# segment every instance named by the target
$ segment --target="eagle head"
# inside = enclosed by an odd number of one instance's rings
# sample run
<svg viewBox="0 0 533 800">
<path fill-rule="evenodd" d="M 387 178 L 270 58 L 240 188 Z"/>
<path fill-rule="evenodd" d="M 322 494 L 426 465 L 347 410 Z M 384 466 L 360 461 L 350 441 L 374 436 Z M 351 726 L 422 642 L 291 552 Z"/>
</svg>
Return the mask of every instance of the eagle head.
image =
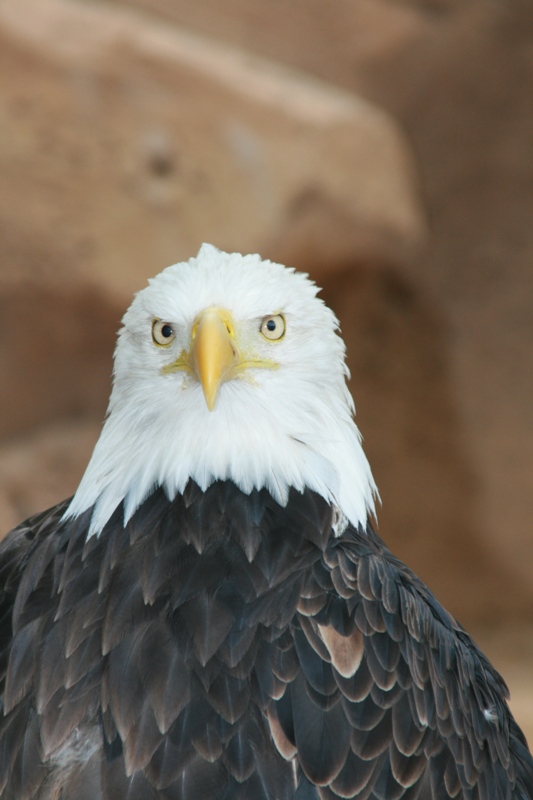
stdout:
<svg viewBox="0 0 533 800">
<path fill-rule="evenodd" d="M 192 480 L 203 490 L 216 480 L 231 480 L 245 493 L 265 487 L 280 504 L 286 503 L 290 489 L 311 488 L 337 507 L 340 518 L 361 525 L 374 508 L 375 487 L 353 417 L 354 405 L 346 384 L 345 345 L 338 334 L 338 319 L 317 295 L 318 288 L 306 275 L 254 255 L 228 254 L 204 243 L 196 257 L 165 269 L 137 294 L 123 318 L 115 353 L 114 378 L 107 418 L 85 474 L 66 515 L 74 517 L 92 507 L 90 535 L 100 534 L 118 505 L 123 501 L 125 522 L 155 489 L 162 486 L 170 500 Z"/>
</svg>

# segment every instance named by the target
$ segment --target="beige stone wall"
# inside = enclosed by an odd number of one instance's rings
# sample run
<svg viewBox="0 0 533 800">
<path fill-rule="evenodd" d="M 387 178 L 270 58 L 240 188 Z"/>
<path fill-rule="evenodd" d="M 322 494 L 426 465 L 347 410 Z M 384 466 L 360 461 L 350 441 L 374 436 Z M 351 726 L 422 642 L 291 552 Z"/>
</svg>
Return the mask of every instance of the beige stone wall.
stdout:
<svg viewBox="0 0 533 800">
<path fill-rule="evenodd" d="M 113 0 L 8 0 L 0 5 L 0 525 L 3 529 L 73 491 L 96 438 L 108 397 L 114 332 L 133 292 L 162 267 L 193 254 L 204 239 L 224 248 L 257 252 L 310 271 L 339 315 L 348 345 L 359 421 L 384 504 L 379 515 L 380 535 L 428 582 L 447 606 L 476 631 L 496 662 L 510 671 L 522 709 L 532 702 L 527 676 L 533 662 L 530 629 L 521 626 L 533 609 L 533 428 L 532 309 L 533 107 L 529 99 L 533 76 L 533 16 L 528 2 L 338 0 L 334 14 L 328 0 Z"/>
</svg>

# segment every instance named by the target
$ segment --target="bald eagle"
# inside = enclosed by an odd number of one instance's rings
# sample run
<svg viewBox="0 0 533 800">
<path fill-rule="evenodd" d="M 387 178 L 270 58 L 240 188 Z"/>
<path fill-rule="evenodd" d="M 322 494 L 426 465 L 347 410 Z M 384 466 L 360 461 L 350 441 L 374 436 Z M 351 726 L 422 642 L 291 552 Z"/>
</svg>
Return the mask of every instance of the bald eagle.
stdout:
<svg viewBox="0 0 533 800">
<path fill-rule="evenodd" d="M 508 709 L 506 684 L 462 628 L 415 575 L 389 551 L 371 527 L 376 490 L 353 418 L 353 404 L 345 382 L 344 348 L 333 313 L 317 297 L 317 287 L 304 275 L 252 255 L 227 254 L 204 244 L 197 257 L 166 269 L 138 294 L 124 317 L 116 348 L 113 390 L 103 431 L 75 497 L 21 524 L 7 536 L 0 548 L 1 636 L 0 799 L 5 800 L 360 800 L 525 800 L 533 797 L 533 763 L 524 738 Z"/>
</svg>

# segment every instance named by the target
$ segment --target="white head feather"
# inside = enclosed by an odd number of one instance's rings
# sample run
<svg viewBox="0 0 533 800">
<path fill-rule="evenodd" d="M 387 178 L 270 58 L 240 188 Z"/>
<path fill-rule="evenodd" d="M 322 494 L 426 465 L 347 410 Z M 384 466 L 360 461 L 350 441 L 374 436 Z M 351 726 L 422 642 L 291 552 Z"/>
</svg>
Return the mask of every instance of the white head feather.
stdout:
<svg viewBox="0 0 533 800">
<path fill-rule="evenodd" d="M 115 354 L 114 379 L 107 419 L 86 471 L 66 515 L 71 518 L 94 506 L 89 535 L 99 534 L 122 500 L 125 523 L 155 487 L 163 487 L 170 500 L 193 479 L 203 490 L 216 480 L 231 480 L 245 493 L 265 487 L 279 503 L 286 504 L 290 486 L 300 491 L 307 487 L 320 494 L 354 525 L 365 524 L 368 513 L 374 511 L 375 486 L 353 417 L 354 405 L 346 384 L 345 349 L 335 316 L 317 296 L 318 288 L 305 275 L 253 255 L 226 254 L 209 245 L 203 245 L 196 258 L 167 268 L 138 293 L 123 319 Z M 181 370 L 166 374 L 160 371 L 190 346 L 192 325 L 199 312 L 213 306 L 227 309 L 233 316 L 237 338 L 261 357 L 277 361 L 278 369 L 252 369 L 221 386 L 214 411 L 208 409 L 199 381 Z M 286 335 L 279 341 L 270 341 L 260 334 L 260 323 L 264 316 L 281 313 L 286 320 Z M 153 343 L 151 331 L 154 318 L 171 322 L 176 336 L 170 347 L 160 348 Z"/>
</svg>

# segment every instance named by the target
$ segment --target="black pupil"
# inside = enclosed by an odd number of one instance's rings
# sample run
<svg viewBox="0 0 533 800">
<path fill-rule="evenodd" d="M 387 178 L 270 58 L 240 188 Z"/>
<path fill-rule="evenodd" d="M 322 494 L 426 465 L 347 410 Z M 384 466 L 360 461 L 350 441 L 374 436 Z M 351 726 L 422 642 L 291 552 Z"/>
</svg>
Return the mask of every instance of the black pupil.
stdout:
<svg viewBox="0 0 533 800">
<path fill-rule="evenodd" d="M 173 332 L 172 327 L 168 324 L 164 324 L 161 329 L 161 333 L 164 338 L 169 338 L 171 337 Z"/>
<path fill-rule="evenodd" d="M 276 329 L 276 324 L 275 320 L 271 319 L 266 323 L 266 325 L 267 329 L 272 332 L 273 331 Z"/>
</svg>

